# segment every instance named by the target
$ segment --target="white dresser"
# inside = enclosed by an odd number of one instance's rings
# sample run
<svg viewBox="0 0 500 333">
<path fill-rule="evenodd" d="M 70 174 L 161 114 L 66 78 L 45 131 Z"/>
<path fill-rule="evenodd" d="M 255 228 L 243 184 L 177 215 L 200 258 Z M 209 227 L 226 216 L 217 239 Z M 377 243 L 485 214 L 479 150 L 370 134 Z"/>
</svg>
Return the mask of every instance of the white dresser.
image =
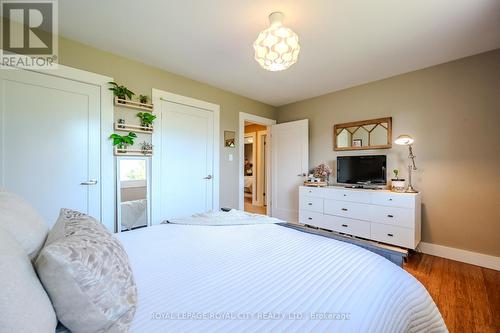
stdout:
<svg viewBox="0 0 500 333">
<path fill-rule="evenodd" d="M 340 187 L 332 187 L 318 188 L 301 186 L 299 192 L 299 219 L 300 223 L 359 237 L 411 249 L 415 249 L 421 239 L 421 201 L 420 194 L 398 193 L 385 190 L 351 189 Z"/>
</svg>

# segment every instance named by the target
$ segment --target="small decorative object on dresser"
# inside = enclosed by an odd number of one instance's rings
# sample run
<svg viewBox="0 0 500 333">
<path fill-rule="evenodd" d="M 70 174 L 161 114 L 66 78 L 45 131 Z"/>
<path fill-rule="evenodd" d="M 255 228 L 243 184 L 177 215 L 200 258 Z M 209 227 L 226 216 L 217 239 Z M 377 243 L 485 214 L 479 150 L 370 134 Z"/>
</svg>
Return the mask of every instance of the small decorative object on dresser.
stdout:
<svg viewBox="0 0 500 333">
<path fill-rule="evenodd" d="M 391 190 L 395 192 L 405 192 L 405 179 L 402 179 L 398 178 L 399 171 L 398 169 L 394 169 L 393 171 L 395 178 L 391 179 Z"/>
<path fill-rule="evenodd" d="M 330 166 L 326 164 L 321 164 L 313 169 L 313 176 L 317 178 L 321 179 L 322 183 L 323 182 L 329 183 L 328 182 L 329 177 L 332 172 L 332 170 Z"/>
</svg>

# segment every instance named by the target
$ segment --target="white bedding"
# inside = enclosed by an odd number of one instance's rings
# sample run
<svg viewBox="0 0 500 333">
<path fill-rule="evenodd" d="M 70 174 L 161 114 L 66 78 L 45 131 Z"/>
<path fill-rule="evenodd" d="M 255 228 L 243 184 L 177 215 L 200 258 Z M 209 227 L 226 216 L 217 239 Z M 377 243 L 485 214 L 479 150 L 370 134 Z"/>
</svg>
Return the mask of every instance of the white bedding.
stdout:
<svg viewBox="0 0 500 333">
<path fill-rule="evenodd" d="M 445 325 L 437 308 L 426 290 L 417 280 L 400 268 L 380 256 L 353 245 L 272 224 L 243 225 L 214 227 L 210 226 L 169 224 L 120 233 L 119 237 L 129 255 L 138 289 L 138 307 L 130 332 L 385 332 L 446 332 Z M 327 315 L 338 319 L 318 319 Z"/>
<path fill-rule="evenodd" d="M 228 212 L 219 211 L 215 212 L 201 213 L 192 215 L 191 217 L 178 219 L 169 220 L 168 223 L 194 225 L 209 225 L 213 226 L 234 225 L 259 224 L 280 223 L 284 223 L 284 221 L 264 215 L 248 213 L 240 210 L 233 209 Z"/>
</svg>

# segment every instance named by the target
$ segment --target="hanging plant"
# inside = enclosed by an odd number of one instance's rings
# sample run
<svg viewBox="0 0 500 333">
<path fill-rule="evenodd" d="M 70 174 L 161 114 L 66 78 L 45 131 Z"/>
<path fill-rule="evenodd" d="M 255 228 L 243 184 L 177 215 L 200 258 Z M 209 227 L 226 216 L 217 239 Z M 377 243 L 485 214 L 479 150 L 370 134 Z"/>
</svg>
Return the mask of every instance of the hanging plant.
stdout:
<svg viewBox="0 0 500 333">
<path fill-rule="evenodd" d="M 107 82 L 113 86 L 109 88 L 109 90 L 113 91 L 114 95 L 120 99 L 125 99 L 123 100 L 129 99 L 130 101 L 135 94 L 126 87 L 122 85 L 119 85 L 115 82 Z"/>
<path fill-rule="evenodd" d="M 152 125 L 155 119 L 156 119 L 156 115 L 151 114 L 153 113 L 143 112 L 141 112 L 137 114 L 137 117 L 139 117 L 141 121 L 141 126 L 149 128 L 150 127 L 152 127 Z"/>
<path fill-rule="evenodd" d="M 117 134 L 111 134 L 109 138 L 113 140 L 113 145 L 118 147 L 118 149 L 126 149 L 128 145 L 133 145 L 134 143 L 134 139 L 138 136 L 133 132 L 129 132 L 128 134 L 124 136 Z"/>
</svg>

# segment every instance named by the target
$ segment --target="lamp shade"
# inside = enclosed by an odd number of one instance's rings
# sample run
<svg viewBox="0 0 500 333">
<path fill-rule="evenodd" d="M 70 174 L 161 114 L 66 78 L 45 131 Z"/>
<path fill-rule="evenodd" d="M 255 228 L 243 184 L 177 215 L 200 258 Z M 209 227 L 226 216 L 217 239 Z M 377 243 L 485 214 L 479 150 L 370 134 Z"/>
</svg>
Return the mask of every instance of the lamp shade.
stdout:
<svg viewBox="0 0 500 333">
<path fill-rule="evenodd" d="M 414 140 L 410 135 L 404 134 L 399 136 L 398 136 L 395 141 L 395 144 L 400 145 L 409 145 L 413 144 Z"/>
<path fill-rule="evenodd" d="M 271 71 L 279 71 L 287 69 L 297 61 L 300 48 L 297 34 L 287 27 L 283 26 L 283 14 L 279 12 L 274 12 L 269 17 L 270 23 L 270 27 L 262 31 L 258 36 L 253 45 L 255 52 L 255 60 L 265 69 Z"/>
</svg>

